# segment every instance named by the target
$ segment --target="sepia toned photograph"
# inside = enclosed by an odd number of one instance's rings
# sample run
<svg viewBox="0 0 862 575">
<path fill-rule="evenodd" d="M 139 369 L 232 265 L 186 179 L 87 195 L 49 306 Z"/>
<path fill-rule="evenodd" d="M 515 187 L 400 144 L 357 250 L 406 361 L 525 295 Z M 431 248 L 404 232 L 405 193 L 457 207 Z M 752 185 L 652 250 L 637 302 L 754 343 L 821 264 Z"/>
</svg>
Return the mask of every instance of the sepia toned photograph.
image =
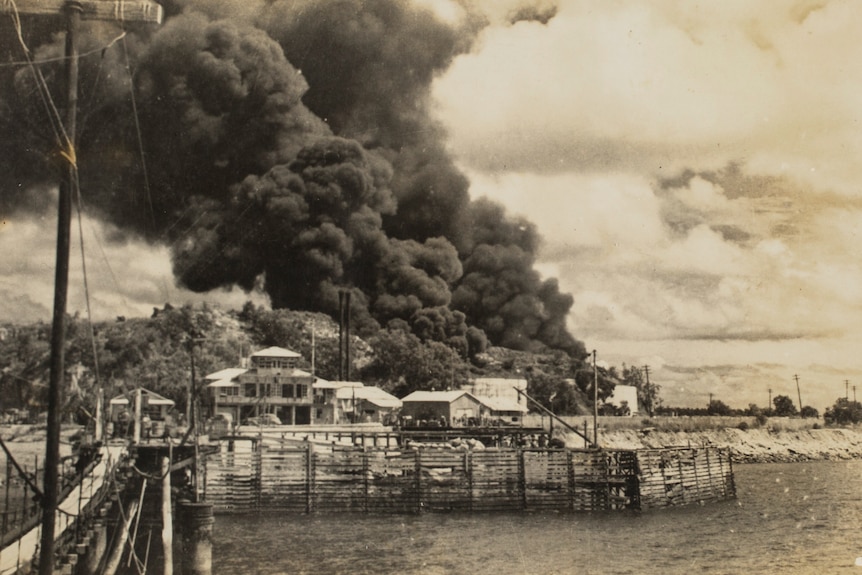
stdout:
<svg viewBox="0 0 862 575">
<path fill-rule="evenodd" d="M 862 574 L 862 289 L 862 261 L 854 248 L 862 235 L 862 45 L 862 4 L 851 0 L 603 0 L 0 0 L 0 575 L 683 575 Z"/>
</svg>

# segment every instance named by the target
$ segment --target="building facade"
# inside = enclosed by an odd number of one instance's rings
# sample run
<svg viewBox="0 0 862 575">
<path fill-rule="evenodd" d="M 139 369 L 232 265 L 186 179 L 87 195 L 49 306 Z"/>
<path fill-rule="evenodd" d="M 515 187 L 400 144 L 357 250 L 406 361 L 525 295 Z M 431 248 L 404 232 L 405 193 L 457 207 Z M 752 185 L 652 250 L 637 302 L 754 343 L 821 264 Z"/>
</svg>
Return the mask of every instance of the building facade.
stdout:
<svg viewBox="0 0 862 575">
<path fill-rule="evenodd" d="M 314 378 L 311 373 L 300 369 L 301 357 L 298 353 L 279 347 L 271 347 L 252 354 L 248 359 L 248 368 L 231 368 L 207 375 L 209 395 L 212 406 L 213 414 L 227 414 L 240 424 L 250 417 L 258 417 L 265 414 L 275 414 L 283 424 L 303 425 L 315 423 L 316 410 L 314 403 L 313 384 Z"/>
</svg>

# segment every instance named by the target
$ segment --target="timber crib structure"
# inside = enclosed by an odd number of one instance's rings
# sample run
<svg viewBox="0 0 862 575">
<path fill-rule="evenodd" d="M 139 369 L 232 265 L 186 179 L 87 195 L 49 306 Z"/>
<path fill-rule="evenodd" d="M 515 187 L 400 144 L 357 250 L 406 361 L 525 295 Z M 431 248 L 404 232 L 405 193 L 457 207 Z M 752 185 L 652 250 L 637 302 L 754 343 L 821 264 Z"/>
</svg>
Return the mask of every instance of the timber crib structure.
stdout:
<svg viewBox="0 0 862 575">
<path fill-rule="evenodd" d="M 205 498 L 217 513 L 257 512 L 262 509 L 298 513 L 333 512 L 408 513 L 454 511 L 539 511 L 546 510 L 580 512 L 656 508 L 724 500 L 736 497 L 730 450 L 714 447 L 631 450 L 512 448 L 461 451 L 449 449 L 361 449 L 309 444 L 293 447 L 273 447 L 247 441 L 224 440 L 219 452 L 207 457 L 205 467 Z"/>
</svg>

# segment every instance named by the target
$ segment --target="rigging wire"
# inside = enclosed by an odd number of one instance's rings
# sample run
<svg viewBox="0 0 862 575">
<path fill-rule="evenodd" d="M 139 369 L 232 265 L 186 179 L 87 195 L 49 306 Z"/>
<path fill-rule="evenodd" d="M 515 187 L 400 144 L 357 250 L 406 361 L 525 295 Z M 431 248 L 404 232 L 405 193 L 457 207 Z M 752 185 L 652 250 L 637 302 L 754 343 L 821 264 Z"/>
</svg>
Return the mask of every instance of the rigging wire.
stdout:
<svg viewBox="0 0 862 575">
<path fill-rule="evenodd" d="M 134 76 L 131 69 L 128 52 L 127 43 L 124 35 L 122 39 L 122 43 L 125 60 L 125 66 L 129 79 L 129 89 L 136 131 L 137 140 L 142 171 L 143 173 L 145 190 L 147 197 L 153 229 L 156 227 L 154 206 L 151 191 L 148 171 L 146 161 L 137 105 L 134 88 Z"/>
<path fill-rule="evenodd" d="M 66 55 L 39 59 L 30 59 L 9 61 L 0 63 L 0 68 L 6 68 L 33 65 L 41 65 L 59 62 L 63 62 L 69 59 Z M 84 58 L 99 52 L 103 52 L 114 45 L 118 41 L 126 35 L 125 30 L 122 34 L 115 38 L 105 45 L 79 54 L 79 58 Z M 16 19 L 13 16 L 13 21 Z"/>
<path fill-rule="evenodd" d="M 62 150 L 65 144 L 70 144 L 62 121 L 40 69 L 33 63 L 31 52 L 24 39 L 20 17 L 15 0 L 8 0 L 12 8 L 10 15 L 15 28 L 18 41 L 24 53 L 25 60 L 34 77 L 40 97 L 51 125 L 52 131 L 58 145 Z M 70 152 L 60 154 L 70 160 L 74 157 L 74 152 L 69 145 Z"/>
</svg>

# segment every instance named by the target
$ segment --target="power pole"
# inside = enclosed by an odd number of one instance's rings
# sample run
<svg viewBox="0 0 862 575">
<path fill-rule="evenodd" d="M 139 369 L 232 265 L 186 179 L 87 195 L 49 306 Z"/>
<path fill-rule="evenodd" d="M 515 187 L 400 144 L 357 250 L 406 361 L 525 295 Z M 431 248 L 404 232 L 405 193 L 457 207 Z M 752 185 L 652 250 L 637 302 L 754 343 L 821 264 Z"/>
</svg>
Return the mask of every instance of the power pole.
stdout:
<svg viewBox="0 0 862 575">
<path fill-rule="evenodd" d="M 644 365 L 643 368 L 645 375 L 645 384 L 646 405 L 649 417 L 653 417 L 653 401 L 650 381 L 649 376 L 649 365 Z"/>
<path fill-rule="evenodd" d="M 55 519 L 59 489 L 58 475 L 61 391 L 64 383 L 66 321 L 72 203 L 73 193 L 77 190 L 76 131 L 79 53 L 78 48 L 78 33 L 81 20 L 112 20 L 122 22 L 139 22 L 160 23 L 163 16 L 162 6 L 150 0 L 131 0 L 120 3 L 108 0 L 20 0 L 14 3 L 0 2 L 0 13 L 17 15 L 44 16 L 65 19 L 65 110 L 60 155 L 64 160 L 61 170 L 61 180 L 59 185 L 54 303 L 52 321 L 51 350 L 44 478 L 42 526 L 40 544 L 39 575 L 53 574 L 55 526 Z"/>
<path fill-rule="evenodd" d="M 799 382 L 799 378 L 795 373 L 794 378 L 796 382 L 799 403 L 800 413 L 802 409 L 801 391 L 800 390 Z"/>
<path fill-rule="evenodd" d="M 772 388 L 768 388 L 769 400 L 767 408 L 768 412 L 772 410 Z"/>
<path fill-rule="evenodd" d="M 845 400 L 849 400 L 849 380 L 845 380 Z"/>
<path fill-rule="evenodd" d="M 598 427 L 597 423 L 598 413 L 598 378 L 597 371 L 596 350 L 593 350 L 593 362 L 594 384 L 594 431 L 593 440 L 596 447 L 599 445 L 597 431 Z"/>
</svg>

